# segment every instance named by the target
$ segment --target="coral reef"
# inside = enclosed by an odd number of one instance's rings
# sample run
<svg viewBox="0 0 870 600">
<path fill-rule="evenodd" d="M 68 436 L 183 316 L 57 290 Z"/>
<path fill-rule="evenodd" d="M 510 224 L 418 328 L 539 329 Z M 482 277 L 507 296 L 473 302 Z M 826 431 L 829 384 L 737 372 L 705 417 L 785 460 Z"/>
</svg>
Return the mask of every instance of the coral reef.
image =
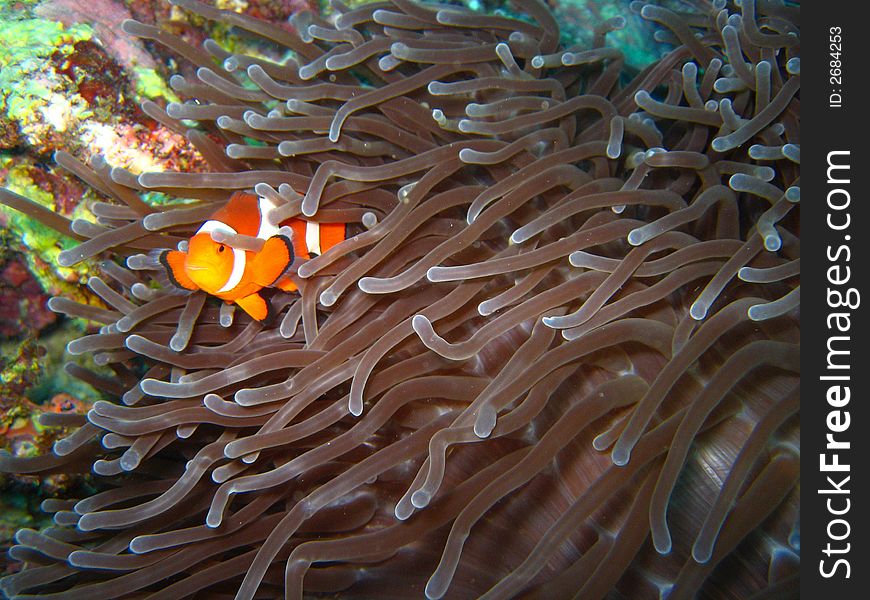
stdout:
<svg viewBox="0 0 870 600">
<path fill-rule="evenodd" d="M 13 256 L 0 264 L 0 337 L 12 337 L 20 335 L 26 327 L 38 332 L 56 321 L 56 315 L 47 309 L 46 303 L 49 297 L 32 275 L 20 256 Z"/>
<path fill-rule="evenodd" d="M 112 2 L 80 3 L 78 12 L 60 3 L 5 2 L 0 5 L 0 44 L 6 50 L 0 57 L 0 185 L 21 193 L 64 216 L 94 221 L 81 199 L 95 200 L 94 193 L 66 171 L 47 166 L 47 159 L 59 149 L 86 160 L 99 154 L 111 165 L 121 165 L 138 172 L 155 168 L 198 168 L 202 160 L 183 137 L 159 125 L 140 110 L 139 101 L 158 96 L 175 98 L 154 70 L 154 62 L 139 43 L 128 36 L 118 37 L 115 45 L 105 37 L 113 18 L 129 16 Z M 87 277 L 89 264 L 70 269 L 58 265 L 57 254 L 73 245 L 74 241 L 17 212 L 0 208 L 0 221 L 6 248 L 17 250 L 44 293 L 84 299 L 87 293 L 80 285 Z M 101 16 L 98 23 L 79 22 L 84 13 Z M 63 16 L 64 23 L 51 20 L 51 16 Z M 94 25 L 103 37 L 95 38 Z M 24 294 L 35 298 L 35 289 Z M 14 312 L 11 304 L 4 309 Z"/>
</svg>

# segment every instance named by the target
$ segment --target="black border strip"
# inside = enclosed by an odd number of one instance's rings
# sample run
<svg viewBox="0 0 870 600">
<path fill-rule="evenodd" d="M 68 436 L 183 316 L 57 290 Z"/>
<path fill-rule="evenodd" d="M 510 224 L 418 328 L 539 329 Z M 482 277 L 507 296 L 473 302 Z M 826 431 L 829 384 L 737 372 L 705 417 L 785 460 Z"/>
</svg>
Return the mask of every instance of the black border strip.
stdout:
<svg viewBox="0 0 870 600">
<path fill-rule="evenodd" d="M 863 89 L 866 76 L 863 66 L 870 54 L 870 37 L 863 14 L 866 3 L 841 0 L 823 2 L 810 0 L 801 7 L 801 114 L 802 178 L 801 182 L 802 282 L 806 288 L 801 296 L 802 375 L 801 596 L 805 598 L 858 599 L 870 597 L 870 562 L 867 500 L 870 488 L 870 414 L 867 382 L 870 378 L 864 343 L 869 339 L 867 326 L 870 297 L 870 245 L 867 182 L 870 178 L 866 133 L 870 131 Z M 829 466 L 835 461 L 848 467 L 848 471 Z M 836 444 L 828 446 L 828 434 Z"/>
</svg>

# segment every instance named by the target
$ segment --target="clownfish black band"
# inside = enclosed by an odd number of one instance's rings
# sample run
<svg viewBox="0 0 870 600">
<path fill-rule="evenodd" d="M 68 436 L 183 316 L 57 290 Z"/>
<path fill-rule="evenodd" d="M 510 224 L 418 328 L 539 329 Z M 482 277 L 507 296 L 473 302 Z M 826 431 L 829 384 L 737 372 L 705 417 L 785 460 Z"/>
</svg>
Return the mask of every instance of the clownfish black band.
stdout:
<svg viewBox="0 0 870 600">
<path fill-rule="evenodd" d="M 289 256 L 286 268 L 280 273 L 270 285 L 274 285 L 278 281 L 282 279 L 287 273 L 291 267 L 295 259 L 295 254 L 292 240 L 288 236 L 281 234 L 273 236 L 273 237 L 282 241 L 286 246 Z"/>
<path fill-rule="evenodd" d="M 187 290 L 178 280 L 174 274 L 171 266 L 167 258 L 170 250 L 164 250 L 159 253 L 158 258 L 159 263 L 163 266 L 170 281 L 173 285 L 180 289 Z"/>
</svg>

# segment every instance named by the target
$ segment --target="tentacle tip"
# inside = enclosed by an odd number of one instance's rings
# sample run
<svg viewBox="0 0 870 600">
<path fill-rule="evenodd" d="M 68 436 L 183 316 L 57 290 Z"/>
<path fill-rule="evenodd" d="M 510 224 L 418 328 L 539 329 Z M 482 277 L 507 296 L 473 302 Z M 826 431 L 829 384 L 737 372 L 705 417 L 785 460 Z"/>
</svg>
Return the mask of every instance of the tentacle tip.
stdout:
<svg viewBox="0 0 870 600">
<path fill-rule="evenodd" d="M 149 231 L 155 231 L 159 230 L 161 225 L 159 213 L 155 213 L 153 214 L 147 215 L 142 219 L 142 224 L 145 229 Z"/>
<path fill-rule="evenodd" d="M 730 149 L 731 147 L 728 142 L 724 137 L 719 137 L 713 139 L 711 143 L 711 147 L 714 151 L 719 152 L 724 152 Z"/>
<path fill-rule="evenodd" d="M 221 525 L 222 521 L 222 516 L 219 514 L 215 514 L 210 510 L 205 521 L 206 526 L 213 529 L 217 528 Z"/>
<path fill-rule="evenodd" d="M 425 595 L 428 600 L 440 600 L 445 595 L 446 591 L 440 581 L 436 580 L 437 573 L 430 578 L 425 587 Z"/>
<path fill-rule="evenodd" d="M 72 567 L 83 568 L 87 568 L 88 564 L 86 558 L 90 552 L 86 551 L 79 550 L 71 552 L 67 557 L 68 564 Z"/>
<path fill-rule="evenodd" d="M 128 450 L 121 456 L 120 461 L 120 465 L 121 469 L 127 472 L 133 471 L 139 466 L 141 458 L 137 453 Z"/>
<path fill-rule="evenodd" d="M 765 249 L 771 252 L 777 252 L 781 247 L 781 239 L 779 235 L 773 234 L 765 237 L 764 241 L 764 245 Z"/>
<path fill-rule="evenodd" d="M 605 451 L 610 445 L 609 441 L 606 435 L 600 434 L 594 438 L 592 442 L 592 446 L 596 451 L 601 452 Z"/>
<path fill-rule="evenodd" d="M 476 436 L 481 439 L 485 439 L 490 436 L 494 428 L 495 423 L 482 423 L 479 421 L 474 424 L 473 430 Z"/>
<path fill-rule="evenodd" d="M 767 316 L 767 312 L 763 309 L 767 304 L 757 304 L 750 307 L 747 311 L 747 315 L 750 320 L 755 321 L 761 321 L 766 320 Z"/>
<path fill-rule="evenodd" d="M 121 24 L 121 28 L 124 33 L 135 36 L 136 35 L 137 27 L 140 23 L 133 19 L 124 19 Z"/>
<path fill-rule="evenodd" d="M 318 209 L 318 201 L 307 196 L 303 200 L 301 204 L 301 211 L 304 216 L 309 217 L 313 217 L 316 213 Z"/>
<path fill-rule="evenodd" d="M 557 329 L 559 328 L 560 319 L 557 317 L 542 317 L 543 324 L 550 328 Z"/>
<path fill-rule="evenodd" d="M 394 514 L 396 518 L 400 521 L 404 521 L 408 519 L 414 513 L 413 508 L 408 506 L 404 506 L 401 504 L 397 504 L 394 510 Z"/>
<path fill-rule="evenodd" d="M 653 535 L 653 544 L 658 554 L 664 556 L 670 554 L 672 547 L 672 541 L 669 532 L 665 531 L 658 536 Z"/>
<path fill-rule="evenodd" d="M 30 528 L 22 528 L 15 533 L 13 537 L 14 541 L 18 544 L 26 544 L 26 541 L 30 534 L 34 532 L 34 530 Z"/>
<path fill-rule="evenodd" d="M 361 401 L 355 401 L 354 399 L 350 399 L 348 409 L 351 415 L 358 417 L 362 415 L 363 411 L 363 405 Z"/>
<path fill-rule="evenodd" d="M 708 310 L 708 306 L 706 304 L 699 301 L 695 301 L 691 306 L 690 311 L 690 315 L 693 319 L 698 321 L 703 320 L 706 316 Z"/>
<path fill-rule="evenodd" d="M 339 296 L 333 291 L 327 289 L 320 294 L 319 301 L 321 305 L 326 306 L 331 306 L 335 304 Z"/>
<path fill-rule="evenodd" d="M 629 244 L 633 246 L 638 246 L 645 242 L 646 238 L 643 234 L 640 228 L 630 231 L 626 239 Z"/>
<path fill-rule="evenodd" d="M 627 450 L 617 445 L 614 449 L 611 454 L 611 459 L 613 464 L 620 467 L 625 466 L 629 463 L 630 457 L 630 452 Z"/>
<path fill-rule="evenodd" d="M 81 258 L 77 256 L 74 252 L 70 251 L 63 251 L 58 254 L 57 259 L 58 264 L 62 267 L 70 267 L 76 264 Z"/>
<path fill-rule="evenodd" d="M 49 298 L 46 304 L 47 308 L 53 312 L 61 312 L 63 302 L 62 298 L 56 296 L 52 296 L 54 297 Z"/>
<path fill-rule="evenodd" d="M 79 531 L 86 532 L 92 531 L 98 528 L 98 523 L 94 522 L 98 519 L 95 519 L 95 514 L 89 513 L 81 516 L 78 521 L 76 526 Z"/>
<path fill-rule="evenodd" d="M 426 508 L 431 500 L 431 495 L 423 490 L 416 490 L 411 496 L 411 503 L 415 508 L 420 509 Z"/>
<path fill-rule="evenodd" d="M 57 456 L 65 456 L 71 453 L 73 449 L 69 442 L 63 439 L 55 441 L 52 447 L 52 452 Z"/>
<path fill-rule="evenodd" d="M 422 336 L 431 333 L 432 327 L 431 321 L 426 316 L 421 314 L 416 314 L 412 319 L 411 323 L 412 327 L 417 334 Z"/>
<path fill-rule="evenodd" d="M 765 167 L 757 167 L 755 171 L 755 175 L 759 178 L 766 182 L 772 181 L 776 174 L 776 172 L 773 168 L 764 166 Z"/>
<path fill-rule="evenodd" d="M 157 187 L 154 183 L 154 178 L 159 177 L 160 173 L 158 172 L 143 172 L 137 177 L 137 181 L 140 186 L 144 188 L 148 188 Z"/>
<path fill-rule="evenodd" d="M 692 557 L 695 562 L 699 564 L 706 564 L 710 560 L 712 553 L 710 549 L 699 548 L 697 545 L 692 549 Z"/>
<path fill-rule="evenodd" d="M 256 403 L 255 400 L 256 389 L 248 388 L 244 388 L 235 392 L 234 396 L 234 400 L 238 405 L 243 406 L 250 406 Z"/>
<path fill-rule="evenodd" d="M 333 121 L 328 134 L 328 138 L 331 142 L 336 143 L 338 142 L 340 135 L 341 125 L 335 121 Z M 309 214 L 305 216 L 310 216 Z"/>
<path fill-rule="evenodd" d="M 436 266 L 434 266 L 427 269 L 426 274 L 426 278 L 431 282 L 438 282 L 444 280 L 439 276 L 444 270 L 444 268 Z"/>
</svg>

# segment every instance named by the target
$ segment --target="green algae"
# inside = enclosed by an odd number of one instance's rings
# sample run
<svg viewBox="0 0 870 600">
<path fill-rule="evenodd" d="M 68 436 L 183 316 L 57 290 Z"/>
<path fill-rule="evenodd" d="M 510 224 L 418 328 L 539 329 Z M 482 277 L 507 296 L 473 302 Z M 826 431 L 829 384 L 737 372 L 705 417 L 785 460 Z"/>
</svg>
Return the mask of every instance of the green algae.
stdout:
<svg viewBox="0 0 870 600">
<path fill-rule="evenodd" d="M 5 2 L 0 8 L 0 45 L 4 50 L 0 55 L 0 118 L 16 123 L 19 130 L 32 143 L 48 134 L 44 129 L 52 129 L 61 134 L 75 121 L 90 116 L 89 106 L 81 97 L 68 94 L 68 81 L 53 69 L 50 58 L 58 54 L 68 56 L 76 42 L 91 39 L 92 29 L 81 24 L 68 28 L 57 22 L 34 18 L 26 6 L 12 8 Z"/>
<path fill-rule="evenodd" d="M 65 393 L 82 402 L 88 404 L 107 399 L 105 395 L 82 381 L 68 374 L 62 366 L 71 358 L 66 353 L 66 346 L 69 341 L 87 334 L 87 323 L 80 319 L 65 319 L 60 326 L 55 328 L 47 335 L 41 335 L 38 341 L 42 354 L 39 360 L 37 381 L 26 391 L 26 397 L 36 404 L 45 404 L 58 394 Z M 94 372 L 112 378 L 114 375 L 110 368 L 95 364 L 91 354 L 75 357 L 77 364 Z"/>
<path fill-rule="evenodd" d="M 34 502 L 33 498 L 38 497 L 39 487 L 35 484 L 31 484 L 28 490 L 18 490 L 17 493 L 4 490 L 0 497 L 0 539 L 11 540 L 16 531 L 22 527 L 28 527 L 36 529 L 42 529 L 52 524 L 52 515 L 39 511 L 37 507 L 31 506 Z"/>
<path fill-rule="evenodd" d="M 134 90 L 138 100 L 146 99 L 165 98 L 167 102 L 180 102 L 179 98 L 169 87 L 166 81 L 156 70 L 138 66 L 131 69 L 133 82 Z"/>
<path fill-rule="evenodd" d="M 45 291 L 52 294 L 63 294 L 82 300 L 86 298 L 77 283 L 86 279 L 91 261 L 85 261 L 72 267 L 61 267 L 56 260 L 60 252 L 77 246 L 77 241 L 62 235 L 27 215 L 0 205 L 0 213 L 6 221 L 6 227 L 19 244 L 18 250 L 22 253 L 29 269 Z M 54 211 L 55 201 L 53 196 L 36 185 L 28 176 L 29 166 L 15 163 L 12 157 L 0 157 L 0 168 L 7 173 L 3 186 Z M 85 203 L 79 202 L 71 218 L 80 218 L 94 221 L 94 216 L 86 209 Z"/>
</svg>

